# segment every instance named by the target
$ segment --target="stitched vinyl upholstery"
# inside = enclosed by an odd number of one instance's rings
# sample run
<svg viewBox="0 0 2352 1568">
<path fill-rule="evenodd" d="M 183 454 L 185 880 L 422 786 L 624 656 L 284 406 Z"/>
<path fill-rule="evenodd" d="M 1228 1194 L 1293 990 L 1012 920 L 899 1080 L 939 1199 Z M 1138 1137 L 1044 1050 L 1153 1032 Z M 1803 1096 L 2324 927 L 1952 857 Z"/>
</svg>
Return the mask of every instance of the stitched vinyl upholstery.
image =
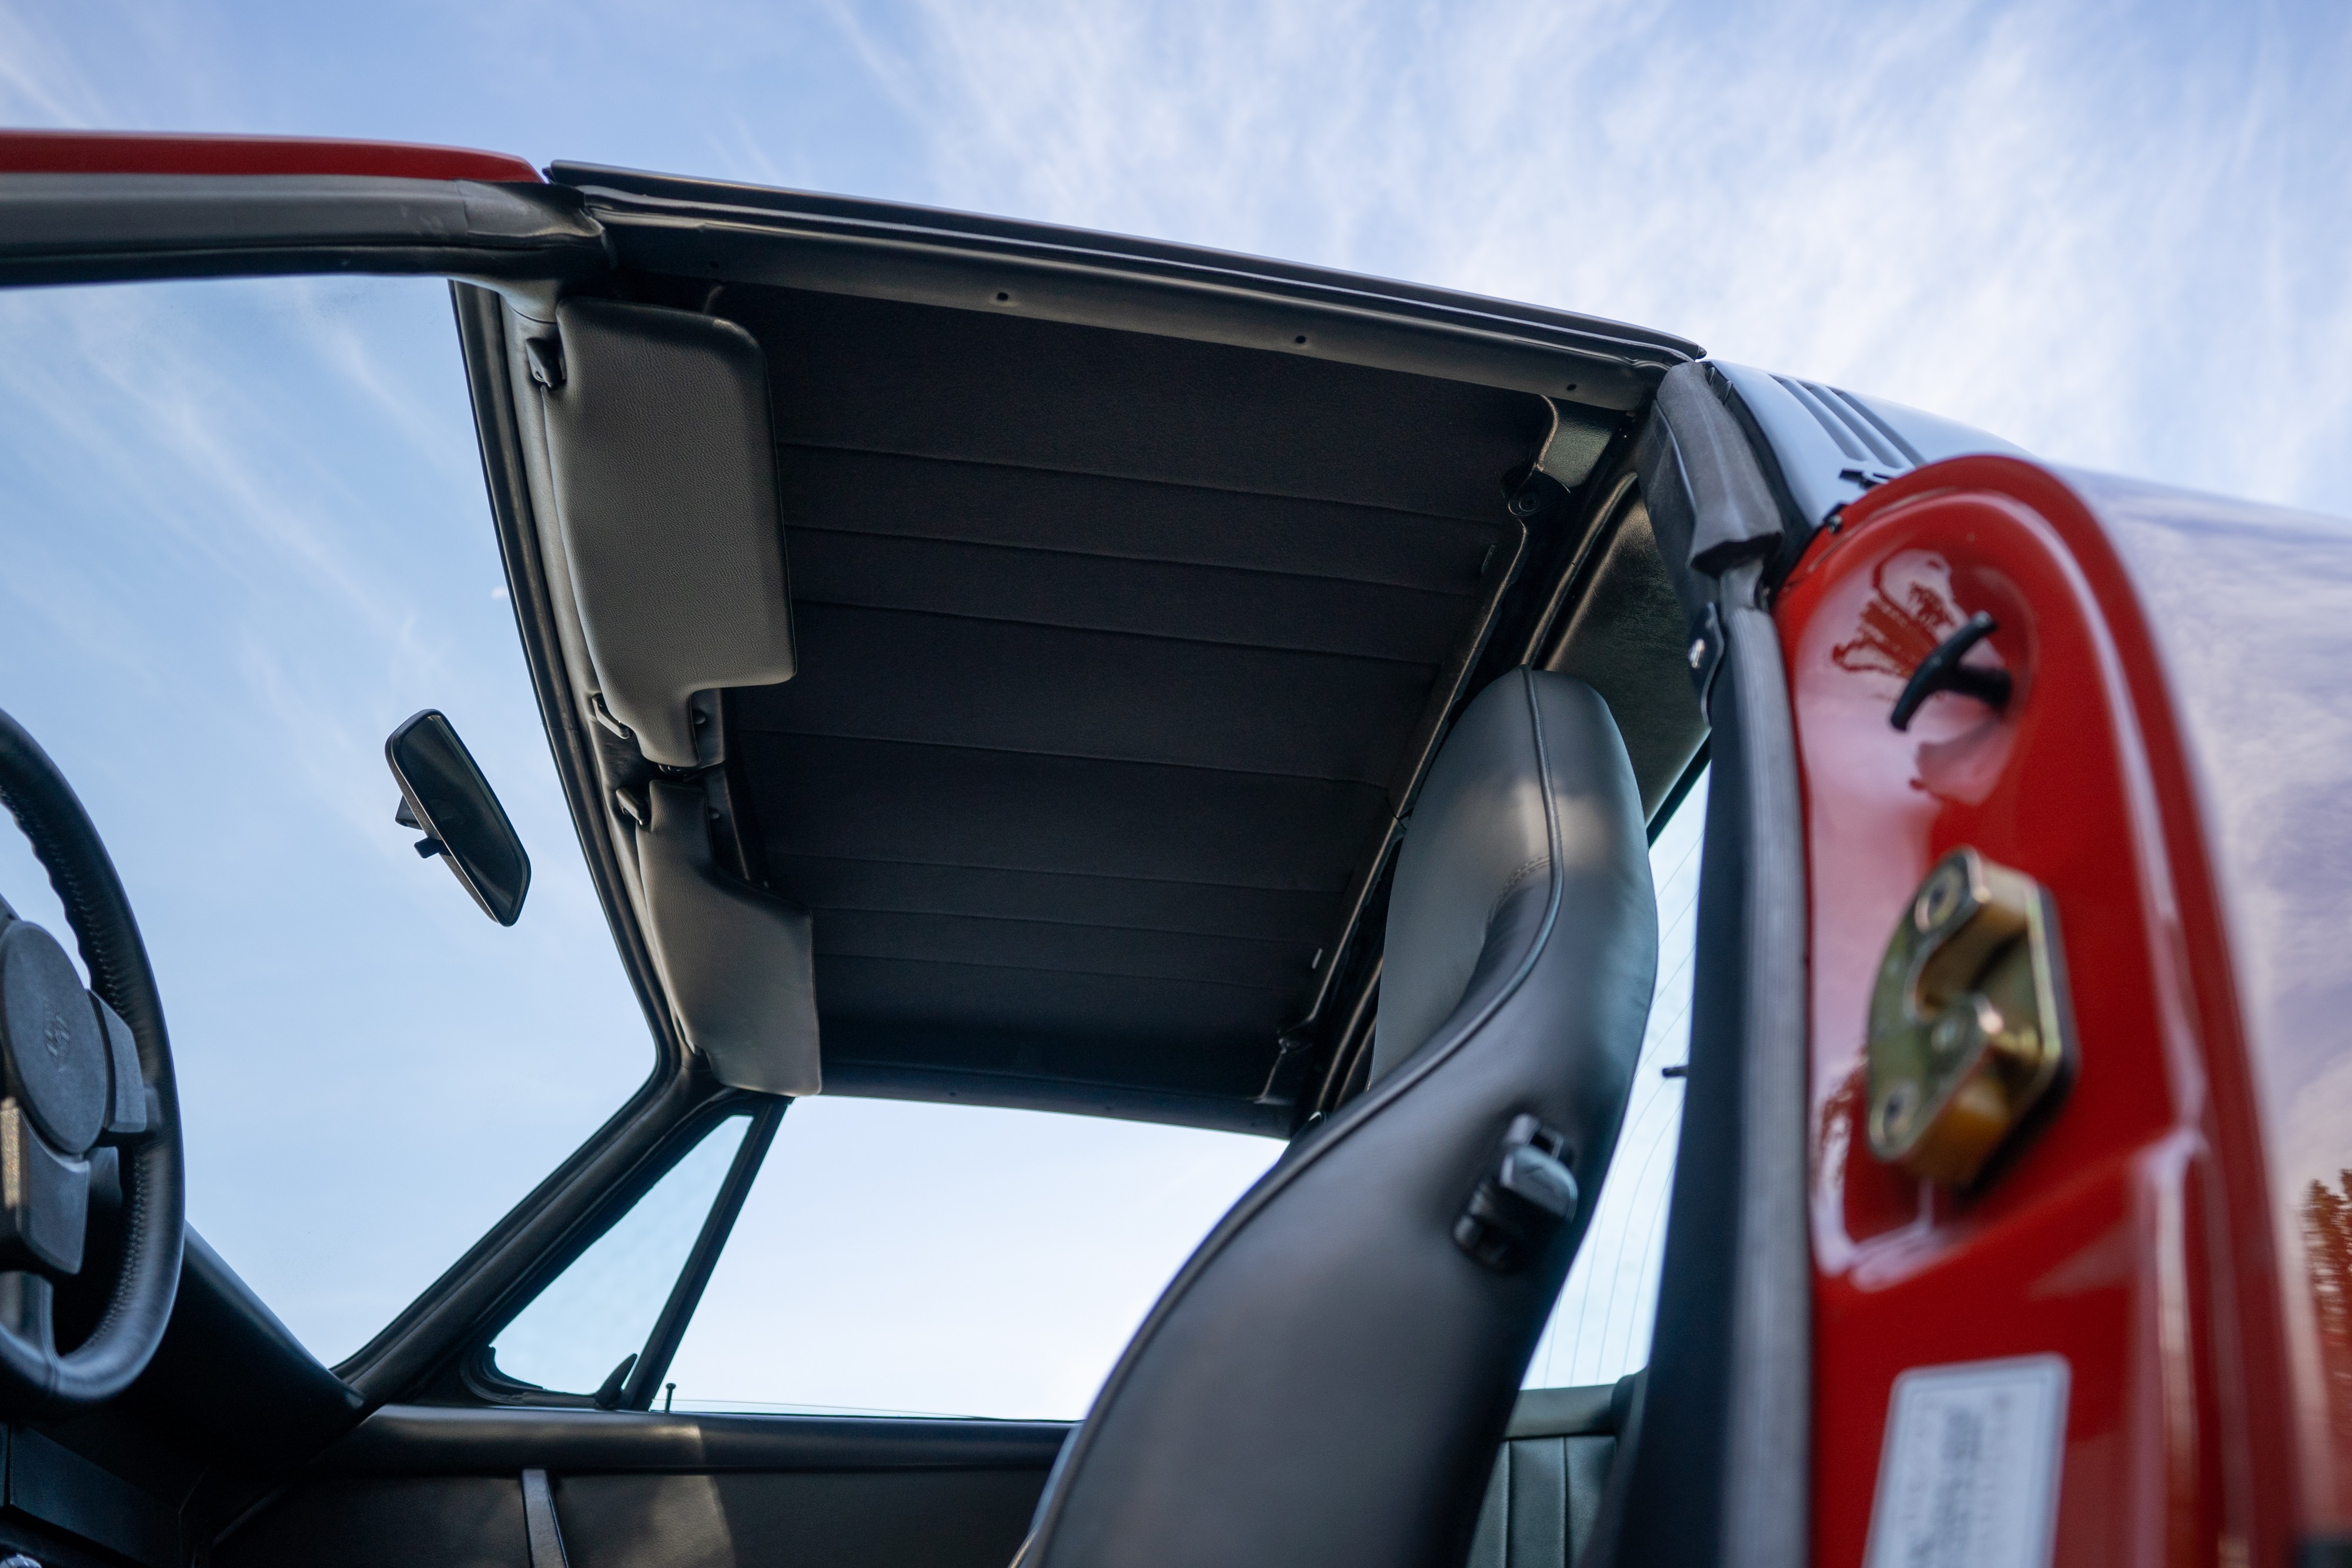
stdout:
<svg viewBox="0 0 2352 1568">
<path fill-rule="evenodd" d="M 1465 1568 L 1571 1568 L 1581 1560 L 1599 1519 L 1616 1453 L 1636 1396 L 1637 1374 L 1611 1385 L 1528 1390 L 1520 1395 L 1486 1492 Z"/>
<path fill-rule="evenodd" d="M 1598 1513 L 1617 1440 L 1612 1434 L 1527 1437 L 1507 1442 L 1499 1452 L 1467 1562 L 1467 1568 L 1569 1568 L 1580 1558 Z"/>
<path fill-rule="evenodd" d="M 1524 1370 L 1580 1239 L 1590 1201 L 1514 1270 L 1477 1262 L 1454 1242 L 1454 1228 L 1516 1116 L 1530 1113 L 1562 1134 L 1580 1190 L 1596 1194 L 1612 1153 L 1653 989 L 1657 929 L 1639 793 L 1609 710 L 1591 687 L 1566 676 L 1518 669 L 1496 681 L 1465 709 L 1430 774 L 1402 851 L 1387 932 L 1389 963 L 1400 991 L 1437 1016 L 1423 1039 L 1397 1032 L 1381 1076 L 1346 1109 L 1311 1132 L 1220 1223 L 1155 1307 L 1064 1452 L 1022 1563 L 1045 1568 L 1289 1568 L 1309 1561 L 1354 1568 L 1456 1568 L 1469 1544 Z M 1592 1469 L 1582 1448 L 1559 1451 L 1562 1474 Z M 1572 1482 L 1563 1518 L 1583 1507 Z"/>
</svg>

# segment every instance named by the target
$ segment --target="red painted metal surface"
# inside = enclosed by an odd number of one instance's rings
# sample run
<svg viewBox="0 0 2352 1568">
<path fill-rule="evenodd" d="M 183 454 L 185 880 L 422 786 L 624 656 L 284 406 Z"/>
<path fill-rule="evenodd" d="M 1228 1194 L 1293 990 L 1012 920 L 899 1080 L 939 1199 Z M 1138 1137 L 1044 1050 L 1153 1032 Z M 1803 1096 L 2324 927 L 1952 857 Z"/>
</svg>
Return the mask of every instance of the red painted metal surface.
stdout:
<svg viewBox="0 0 2352 1568">
<path fill-rule="evenodd" d="M 474 150 L 382 141 L 284 137 L 0 130 L 0 173 L 119 173 L 231 175 L 346 175 L 502 183 L 544 183 L 539 171 L 520 157 Z"/>
<path fill-rule="evenodd" d="M 1927 466 L 1857 501 L 1793 573 L 1776 608 L 1791 685 L 1805 797 L 1811 893 L 1812 1203 L 1816 1319 L 1815 1561 L 1842 1566 L 1863 1560 L 1894 1378 L 1909 1368 L 2054 1351 L 2073 1369 L 2054 1560 L 2063 1563 L 2283 1563 L 2305 1517 L 2294 1486 L 2266 1207 L 2221 927 L 2200 835 L 2197 794 L 2139 602 L 2090 508 L 2054 475 L 2016 460 L 1982 456 Z M 1969 1199 L 1933 1190 L 1874 1161 L 1861 1123 L 1864 1013 L 1886 939 L 1930 864 L 1960 843 L 2035 877 L 2053 894 L 2072 988 L 2081 1066 L 2072 1094 L 1993 1182 Z M 1968 615 L 1981 609 L 2000 622 L 1979 661 L 2007 667 L 2018 689 L 2002 714 L 1953 694 L 1932 697 L 1906 734 L 1886 716 L 1909 669 Z"/>
</svg>

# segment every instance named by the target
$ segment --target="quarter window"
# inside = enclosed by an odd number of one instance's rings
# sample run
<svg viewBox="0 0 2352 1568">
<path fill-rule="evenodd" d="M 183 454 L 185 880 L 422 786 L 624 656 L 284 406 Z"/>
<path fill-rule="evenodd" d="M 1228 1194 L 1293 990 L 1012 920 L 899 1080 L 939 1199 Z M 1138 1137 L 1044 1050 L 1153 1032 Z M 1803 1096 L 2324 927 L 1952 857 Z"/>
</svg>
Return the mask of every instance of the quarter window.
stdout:
<svg viewBox="0 0 2352 1568">
<path fill-rule="evenodd" d="M 1527 1374 L 1526 1386 L 1581 1386 L 1611 1382 L 1646 1364 L 1663 1260 L 1664 1229 L 1678 1143 L 1689 1040 L 1697 894 L 1708 779 L 1703 774 L 1652 843 L 1651 862 L 1660 924 L 1658 977 L 1628 1109 L 1591 1222 Z"/>
<path fill-rule="evenodd" d="M 501 1378 L 552 1391 L 593 1395 L 610 1379 L 625 1378 L 634 1358 L 643 1354 L 753 1121 L 748 1114 L 727 1117 L 676 1163 L 650 1190 L 511 1321 L 492 1343 L 493 1368 Z"/>
</svg>

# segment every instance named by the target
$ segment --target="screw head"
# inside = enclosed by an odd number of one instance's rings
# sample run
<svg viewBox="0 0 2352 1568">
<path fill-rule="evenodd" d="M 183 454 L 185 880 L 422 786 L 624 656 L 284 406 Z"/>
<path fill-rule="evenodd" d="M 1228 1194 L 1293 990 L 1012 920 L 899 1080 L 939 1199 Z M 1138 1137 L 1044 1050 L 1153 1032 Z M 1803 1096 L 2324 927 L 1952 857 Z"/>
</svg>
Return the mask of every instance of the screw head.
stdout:
<svg viewBox="0 0 2352 1568">
<path fill-rule="evenodd" d="M 1949 922 L 1963 906 L 1969 892 L 1968 868 L 1961 860 L 1954 860 L 1938 868 L 1917 895 L 1914 908 L 1914 925 L 1923 934 L 1933 933 Z"/>
<path fill-rule="evenodd" d="M 1918 1104 L 1919 1095 L 1917 1085 L 1910 1080 L 1902 1080 L 1892 1085 L 1878 1103 L 1877 1118 L 1885 1134 L 1891 1138 L 1899 1138 L 1908 1132 Z"/>
</svg>

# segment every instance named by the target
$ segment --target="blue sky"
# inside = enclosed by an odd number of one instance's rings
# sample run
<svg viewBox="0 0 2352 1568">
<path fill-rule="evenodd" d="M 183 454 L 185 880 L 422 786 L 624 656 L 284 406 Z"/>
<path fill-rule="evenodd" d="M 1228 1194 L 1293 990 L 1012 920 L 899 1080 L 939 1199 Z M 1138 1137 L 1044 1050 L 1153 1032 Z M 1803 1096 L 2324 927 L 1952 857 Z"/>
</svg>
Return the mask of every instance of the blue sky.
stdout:
<svg viewBox="0 0 2352 1568">
<path fill-rule="evenodd" d="M 0 120 L 46 123 L 338 133 L 432 141 L 908 199 L 1197 241 L 1570 306 L 1687 333 L 1723 356 L 1838 382 L 1971 420 L 2050 456 L 2339 512 L 2352 471 L 2352 392 L 2340 371 L 2352 325 L 2352 12 L 2335 3 L 1770 5 L 1491 0 L 1413 4 L 926 0 L 865 5 L 500 0 L 345 7 L 250 1 L 32 4 L 0 5 Z"/>
<path fill-rule="evenodd" d="M 904 4 L 29 5 L 0 0 L 0 123 L 385 136 L 869 194 L 1164 236 L 1523 298 L 1685 332 L 1724 356 L 1895 398 L 1980 424 L 2047 456 L 2344 515 L 2352 505 L 2352 9 L 2338 5 L 1521 4 Z M 483 506 L 445 295 L 436 284 L 333 282 L 44 292 L 0 301 L 0 701 L 51 744 L 99 812 L 149 922 L 184 1060 L 197 1221 L 322 1354 L 348 1353 L 620 1100 L 645 1070 L 644 1027 L 610 957 L 530 707 Z M 538 863 L 532 906 L 514 933 L 497 933 L 392 825 L 382 734 L 428 703 L 449 710 L 505 794 Z M 1165 1217 L 1161 1237 L 1126 1258 L 1102 1340 L 1272 1146 L 1103 1143 L 982 1120 L 951 1151 L 1013 1190 L 1081 1179 Z M 0 894 L 37 914 L 38 880 L 13 843 L 0 851 Z M 845 1111 L 807 1129 L 849 1154 L 878 1131 Z M 1088 1375 L 1063 1363 L 1032 1381 L 1065 1405 Z"/>
</svg>

